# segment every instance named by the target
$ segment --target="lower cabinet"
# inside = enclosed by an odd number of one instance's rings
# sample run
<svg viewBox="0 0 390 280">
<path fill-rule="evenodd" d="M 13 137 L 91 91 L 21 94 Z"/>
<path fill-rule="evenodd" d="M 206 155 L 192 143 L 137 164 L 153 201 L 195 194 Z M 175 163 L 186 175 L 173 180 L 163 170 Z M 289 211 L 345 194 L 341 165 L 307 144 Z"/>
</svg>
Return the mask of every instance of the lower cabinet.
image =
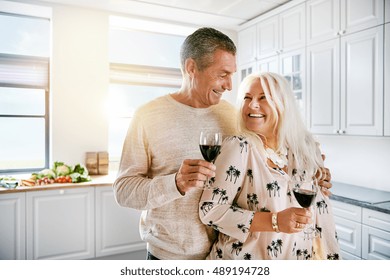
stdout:
<svg viewBox="0 0 390 280">
<path fill-rule="evenodd" d="M 383 213 L 369 209 L 363 208 L 363 218 L 362 239 L 363 241 L 362 246 L 362 256 L 364 259 L 383 260 L 390 260 L 390 214 Z"/>
<path fill-rule="evenodd" d="M 26 217 L 27 223 L 27 259 L 85 259 L 94 257 L 94 187 L 86 188 L 66 188 L 58 190 L 33 191 L 26 193 L 27 211 Z"/>
<path fill-rule="evenodd" d="M 361 259 L 362 254 L 361 253 L 362 232 L 361 217 L 362 210 L 361 207 L 336 201 L 332 201 L 334 216 L 339 244 L 341 250 L 341 254 L 343 259 Z"/>
<path fill-rule="evenodd" d="M 144 242 L 141 240 L 139 232 L 139 225 L 140 211 L 128 208 L 121 207 L 116 203 L 113 190 L 111 186 L 107 187 L 100 187 L 95 189 L 96 193 L 95 197 L 96 201 L 96 257 L 101 257 L 108 256 L 141 250 L 145 250 L 146 246 Z"/>
<path fill-rule="evenodd" d="M 69 188 L 0 194 L 0 246 L 0 260 L 29 259 L 59 259 L 63 260 L 82 259 L 94 259 L 139 258 L 140 254 L 144 259 L 146 249 L 146 244 L 141 239 L 139 233 L 139 223 L 140 211 L 121 207 L 116 203 L 111 185 L 95 187 L 90 186 L 78 188 Z"/>
<path fill-rule="evenodd" d="M 26 258 L 25 233 L 25 193 L 9 193 L 0 195 L 0 260 L 8 260 L 6 259 L 18 260 Z"/>
<path fill-rule="evenodd" d="M 347 260 L 362 259 L 390 260 L 390 214 L 388 214 L 338 201 L 332 200 L 336 226 L 342 258 Z"/>
</svg>

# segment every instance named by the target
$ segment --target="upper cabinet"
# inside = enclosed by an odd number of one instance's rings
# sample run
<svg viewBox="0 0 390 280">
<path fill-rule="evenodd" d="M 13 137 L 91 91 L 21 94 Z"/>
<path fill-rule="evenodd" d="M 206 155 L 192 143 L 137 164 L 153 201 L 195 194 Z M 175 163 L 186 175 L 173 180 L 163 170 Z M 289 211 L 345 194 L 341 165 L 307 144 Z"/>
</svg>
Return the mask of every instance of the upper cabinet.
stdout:
<svg viewBox="0 0 390 280">
<path fill-rule="evenodd" d="M 341 12 L 341 34 L 347 34 L 379 25 L 384 23 L 384 0 L 341 0 L 341 6 L 340 4 Z"/>
<path fill-rule="evenodd" d="M 379 26 L 346 36 L 341 39 L 341 103 L 341 107 L 344 112 L 341 116 L 341 133 L 345 133 L 353 135 L 383 135 L 383 34 L 383 26 Z"/>
<path fill-rule="evenodd" d="M 306 2 L 307 8 L 307 42 L 309 45 L 335 38 L 341 35 L 347 35 L 357 31 L 373 27 L 384 23 L 384 15 L 383 10 L 384 4 L 384 0 L 311 0 Z"/>
<path fill-rule="evenodd" d="M 248 59 L 239 61 L 241 77 L 255 70 L 277 72 L 289 79 L 304 116 L 310 128 L 314 133 L 347 135 L 390 136 L 390 27 L 390 23 L 384 24 L 390 17 L 390 0 L 294 0 L 256 19 L 256 22 L 239 32 L 239 37 L 243 43 L 239 44 L 241 56 Z M 254 36 L 254 26 L 257 31 Z"/>
<path fill-rule="evenodd" d="M 256 52 L 257 54 L 256 45 L 256 26 L 254 25 L 242 31 L 238 34 L 238 58 L 240 62 L 240 65 L 243 64 L 255 61 L 256 59 Z"/>
<path fill-rule="evenodd" d="M 305 2 L 299 5 L 279 14 L 259 22 L 257 25 L 257 58 L 261 59 L 279 54 L 303 47 L 305 46 Z"/>
<path fill-rule="evenodd" d="M 326 42 L 308 47 L 307 54 L 308 107 L 311 130 L 316 133 L 383 136 L 383 26 L 379 26 L 346 36 Z"/>
<path fill-rule="evenodd" d="M 308 45 L 331 39 L 337 38 L 340 30 L 340 5 L 339 0 L 315 0 L 307 2 L 307 41 Z"/>
</svg>

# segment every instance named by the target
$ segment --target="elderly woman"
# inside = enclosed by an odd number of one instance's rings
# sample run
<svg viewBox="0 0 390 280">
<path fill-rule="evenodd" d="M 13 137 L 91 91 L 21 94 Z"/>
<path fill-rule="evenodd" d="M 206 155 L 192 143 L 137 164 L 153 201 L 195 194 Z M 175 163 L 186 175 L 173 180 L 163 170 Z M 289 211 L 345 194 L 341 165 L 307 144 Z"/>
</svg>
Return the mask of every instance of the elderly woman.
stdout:
<svg viewBox="0 0 390 280">
<path fill-rule="evenodd" d="M 298 177 L 304 180 L 315 176 L 318 171 L 323 169 L 323 163 L 317 142 L 305 127 L 288 82 L 280 75 L 273 73 L 258 73 L 247 76 L 240 86 L 238 99 L 241 103 L 238 125 L 240 136 L 231 136 L 224 141 L 221 152 L 216 161 L 216 174 L 210 189 L 204 190 L 200 203 L 200 217 L 203 223 L 219 231 L 219 238 L 212 246 L 208 259 L 292 259 L 296 260 L 307 259 L 340 259 L 339 250 L 331 206 L 329 198 L 318 190 L 314 205 L 316 215 L 299 205 L 292 194 L 292 177 Z M 305 225 L 312 222 L 311 216 L 315 216 L 316 237 L 306 239 L 301 232 Z"/>
</svg>

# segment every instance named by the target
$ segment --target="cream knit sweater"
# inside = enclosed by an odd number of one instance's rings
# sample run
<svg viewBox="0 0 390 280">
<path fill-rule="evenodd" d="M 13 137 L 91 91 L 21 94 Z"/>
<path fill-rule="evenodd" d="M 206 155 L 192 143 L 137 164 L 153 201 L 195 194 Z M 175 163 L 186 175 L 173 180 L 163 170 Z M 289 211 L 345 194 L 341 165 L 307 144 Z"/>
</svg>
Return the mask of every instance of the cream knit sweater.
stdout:
<svg viewBox="0 0 390 280">
<path fill-rule="evenodd" d="M 189 107 L 174 100 L 169 94 L 156 99 L 141 107 L 135 114 L 127 134 L 123 149 L 118 176 L 113 186 L 117 201 L 121 206 L 144 210 L 141 216 L 140 225 L 140 233 L 143 240 L 147 242 L 147 248 L 156 257 L 162 259 L 204 259 L 208 254 L 215 237 L 214 232 L 200 221 L 198 211 L 202 189 L 193 189 L 182 196 L 177 189 L 175 182 L 175 175 L 184 159 L 202 159 L 199 147 L 199 134 L 202 129 L 216 129 L 222 132 L 224 136 L 235 134 L 236 120 L 236 110 L 232 105 L 222 99 L 218 105 L 200 109 Z"/>
</svg>

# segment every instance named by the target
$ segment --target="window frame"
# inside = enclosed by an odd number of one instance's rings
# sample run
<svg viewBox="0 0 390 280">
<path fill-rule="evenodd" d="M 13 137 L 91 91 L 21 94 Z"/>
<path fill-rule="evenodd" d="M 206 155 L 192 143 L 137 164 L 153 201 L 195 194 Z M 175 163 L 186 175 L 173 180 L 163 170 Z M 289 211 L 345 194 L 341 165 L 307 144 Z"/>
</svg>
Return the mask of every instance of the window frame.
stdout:
<svg viewBox="0 0 390 280">
<path fill-rule="evenodd" d="M 45 103 L 44 105 L 45 111 L 43 115 L 19 114 L 0 114 L 0 119 L 13 118 L 23 118 L 36 119 L 43 118 L 45 125 L 44 131 L 45 131 L 44 141 L 45 143 L 43 160 L 44 158 L 44 165 L 40 167 L 33 167 L 0 169 L 0 174 L 11 174 L 31 172 L 39 171 L 46 168 L 49 168 L 50 160 L 50 139 L 51 141 L 50 132 L 50 55 L 46 57 L 16 54 L 0 53 L 0 61 L 8 61 L 12 64 L 21 65 L 32 66 L 37 63 L 47 65 L 46 78 L 46 82 L 42 85 L 25 82 L 19 82 L 15 81 L 9 82 L 4 82 L 0 81 L 0 87 L 6 88 L 25 89 L 39 89 L 44 90 L 45 99 Z M 44 19 L 49 21 L 49 25 L 51 26 L 51 17 L 47 17 L 21 14 L 12 12 L 1 12 L 2 15 L 29 18 Z"/>
</svg>

